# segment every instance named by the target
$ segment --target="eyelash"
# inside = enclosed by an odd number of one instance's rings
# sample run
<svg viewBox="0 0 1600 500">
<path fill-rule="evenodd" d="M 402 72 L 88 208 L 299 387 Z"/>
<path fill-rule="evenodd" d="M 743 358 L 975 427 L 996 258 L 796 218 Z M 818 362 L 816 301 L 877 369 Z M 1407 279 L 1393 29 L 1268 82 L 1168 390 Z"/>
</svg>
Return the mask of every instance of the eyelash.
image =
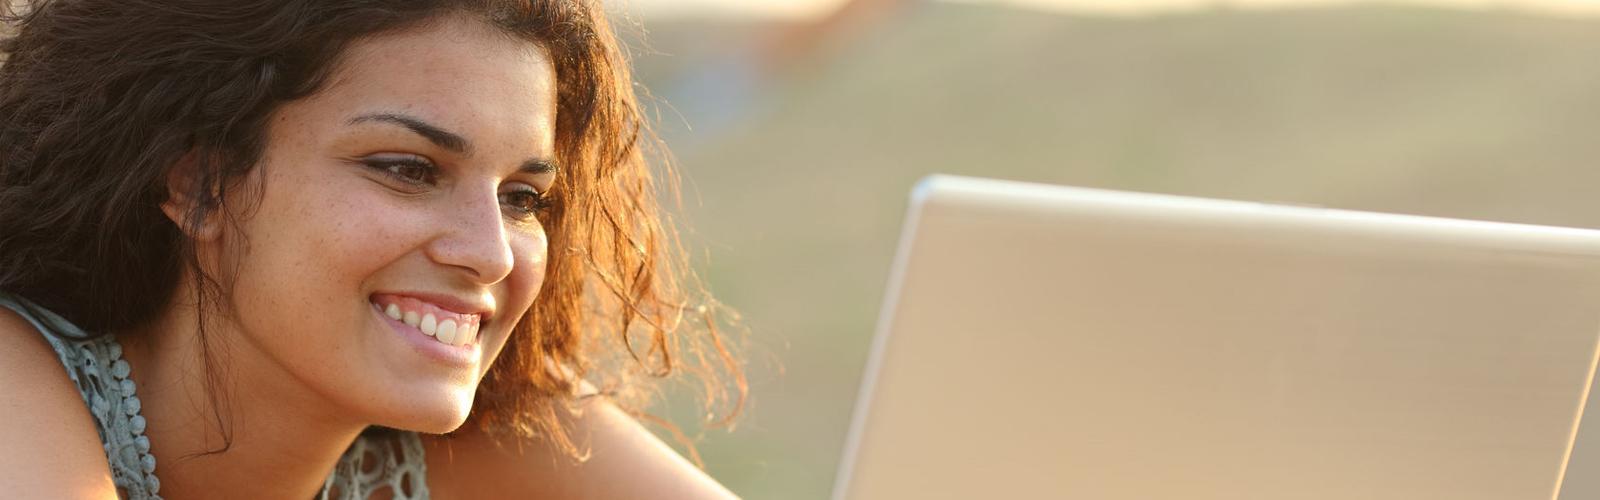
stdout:
<svg viewBox="0 0 1600 500">
<path fill-rule="evenodd" d="M 431 186 L 437 183 L 437 168 L 431 162 L 415 157 L 404 157 L 402 158 L 374 158 L 364 159 L 363 163 L 393 180 L 415 187 Z M 404 175 L 396 171 L 396 167 L 421 169 L 421 178 Z"/>
<path fill-rule="evenodd" d="M 439 168 L 425 159 L 417 157 L 403 157 L 401 158 L 372 158 L 361 160 L 365 165 L 393 180 L 414 188 L 421 188 L 437 184 Z M 536 216 L 551 208 L 551 203 L 543 194 L 531 189 L 524 189 L 499 194 L 499 201 L 516 213 L 518 219 L 525 220 Z M 520 195 L 531 197 L 532 201 L 523 205 L 508 203 L 508 197 Z M 397 168 L 419 169 L 420 178 L 406 175 L 399 172 Z"/>
<path fill-rule="evenodd" d="M 510 206 L 520 214 L 524 214 L 528 217 L 536 216 L 546 211 L 551 206 L 551 202 L 540 193 L 533 190 L 518 190 L 500 194 L 499 197 L 501 203 Z M 526 208 L 519 205 L 514 205 L 507 202 L 508 197 L 522 195 L 533 198 Z"/>
</svg>

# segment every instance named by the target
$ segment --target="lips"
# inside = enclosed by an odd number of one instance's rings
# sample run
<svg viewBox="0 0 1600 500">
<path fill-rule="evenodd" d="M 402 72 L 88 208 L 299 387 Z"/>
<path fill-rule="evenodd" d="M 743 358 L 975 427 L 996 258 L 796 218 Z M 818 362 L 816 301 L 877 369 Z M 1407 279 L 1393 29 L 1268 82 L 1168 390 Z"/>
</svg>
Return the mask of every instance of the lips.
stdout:
<svg viewBox="0 0 1600 500">
<path fill-rule="evenodd" d="M 483 315 L 477 312 L 462 312 L 431 301 L 412 296 L 393 294 L 379 294 L 372 297 L 372 304 L 390 318 L 417 329 L 426 336 L 446 345 L 460 346 L 476 343 Z M 456 309 L 468 309 L 457 306 Z"/>
</svg>

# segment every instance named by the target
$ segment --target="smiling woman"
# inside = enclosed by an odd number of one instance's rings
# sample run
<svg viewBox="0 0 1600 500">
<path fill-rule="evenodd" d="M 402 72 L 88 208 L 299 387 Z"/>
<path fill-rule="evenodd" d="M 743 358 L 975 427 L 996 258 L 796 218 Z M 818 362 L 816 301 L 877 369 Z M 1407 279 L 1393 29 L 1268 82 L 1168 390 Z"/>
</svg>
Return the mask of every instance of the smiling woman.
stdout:
<svg viewBox="0 0 1600 500">
<path fill-rule="evenodd" d="M 674 233 L 659 216 L 658 185 L 641 148 L 651 142 L 634 100 L 629 73 L 599 8 L 581 0 L 427 1 L 334 0 L 228 1 L 55 0 L 15 9 L 0 75 L 0 331 L 17 348 L 0 351 L 0 487 L 19 497 L 518 498 L 548 495 L 590 498 L 711 498 L 731 495 L 634 422 L 641 379 L 694 372 L 736 412 L 744 392 L 736 359 L 716 332 L 712 305 L 686 273 Z"/>
</svg>

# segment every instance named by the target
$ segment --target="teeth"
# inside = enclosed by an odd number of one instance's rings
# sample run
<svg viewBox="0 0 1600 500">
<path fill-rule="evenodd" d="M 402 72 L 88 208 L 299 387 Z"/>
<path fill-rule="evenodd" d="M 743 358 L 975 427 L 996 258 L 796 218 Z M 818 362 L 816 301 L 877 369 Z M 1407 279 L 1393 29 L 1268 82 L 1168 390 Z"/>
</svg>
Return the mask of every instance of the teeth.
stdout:
<svg viewBox="0 0 1600 500">
<path fill-rule="evenodd" d="M 479 326 L 476 322 L 470 323 L 463 323 L 453 319 L 440 319 L 432 313 L 426 314 L 420 314 L 414 311 L 403 311 L 398 304 L 388 304 L 382 311 L 384 315 L 417 328 L 423 333 L 434 338 L 443 344 L 458 346 L 466 345 L 476 340 L 479 330 Z"/>
<path fill-rule="evenodd" d="M 430 336 L 435 336 L 437 329 L 437 320 L 433 314 L 427 314 L 422 319 L 418 327 L 423 333 Z"/>
<path fill-rule="evenodd" d="M 451 329 L 448 333 L 440 331 L 436 339 L 440 342 L 449 345 L 454 345 L 461 332 L 455 329 Z"/>
<path fill-rule="evenodd" d="M 440 342 L 448 344 L 458 344 L 460 339 L 465 337 L 464 331 L 459 331 L 455 321 L 447 319 L 439 324 L 437 330 L 437 338 Z"/>
</svg>

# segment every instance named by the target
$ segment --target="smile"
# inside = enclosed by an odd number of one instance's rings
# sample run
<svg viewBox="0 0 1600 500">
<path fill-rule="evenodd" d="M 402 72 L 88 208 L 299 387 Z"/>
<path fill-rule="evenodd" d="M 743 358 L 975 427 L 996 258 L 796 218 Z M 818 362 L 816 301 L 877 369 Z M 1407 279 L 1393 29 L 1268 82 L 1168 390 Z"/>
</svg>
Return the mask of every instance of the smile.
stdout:
<svg viewBox="0 0 1600 500">
<path fill-rule="evenodd" d="M 440 343 L 455 346 L 469 345 L 477 341 L 480 323 L 480 315 L 450 311 L 434 304 L 410 297 L 389 295 L 373 296 L 373 305 L 391 319 L 404 323 Z"/>
</svg>

